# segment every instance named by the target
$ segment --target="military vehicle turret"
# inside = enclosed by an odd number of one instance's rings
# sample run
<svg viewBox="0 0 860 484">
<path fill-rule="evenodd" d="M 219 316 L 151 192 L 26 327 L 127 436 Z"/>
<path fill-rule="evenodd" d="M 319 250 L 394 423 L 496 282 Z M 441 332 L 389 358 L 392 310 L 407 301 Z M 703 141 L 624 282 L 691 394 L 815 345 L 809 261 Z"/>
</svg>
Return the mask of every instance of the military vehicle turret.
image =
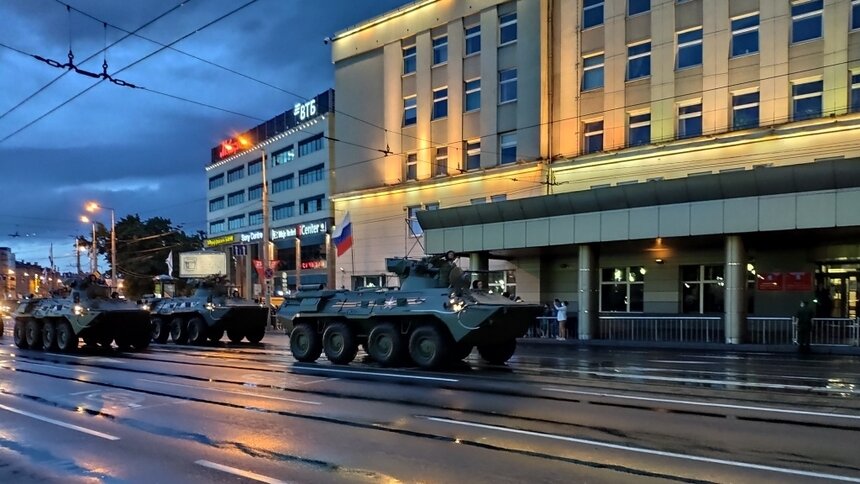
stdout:
<svg viewBox="0 0 860 484">
<path fill-rule="evenodd" d="M 224 276 L 211 276 L 191 281 L 194 291 L 193 296 L 150 300 L 147 305 L 151 315 L 151 335 L 153 342 L 166 343 L 169 337 L 175 344 L 202 344 L 208 340 L 214 342 L 220 341 L 226 332 L 230 341 L 237 343 L 245 339 L 252 343 L 258 343 L 263 339 L 269 318 L 269 310 L 263 305 L 240 298 Z"/>
<path fill-rule="evenodd" d="M 516 348 L 516 338 L 523 335 L 542 310 L 542 306 L 512 301 L 506 297 L 486 291 L 469 289 L 461 270 L 455 266 L 450 252 L 445 257 L 437 256 L 420 259 L 386 259 L 387 269 L 400 277 L 401 287 L 396 290 L 377 290 L 355 291 L 300 288 L 295 296 L 285 299 L 276 316 L 290 335 L 290 344 L 293 356 L 301 362 L 314 362 L 324 352 L 330 361 L 337 364 L 347 364 L 355 358 L 359 344 L 363 344 L 371 358 L 382 365 L 390 366 L 405 363 L 408 357 L 421 368 L 433 368 L 467 357 L 476 346 L 481 357 L 489 363 L 502 364 L 512 356 Z"/>
<path fill-rule="evenodd" d="M 21 300 L 12 315 L 14 320 L 14 341 L 18 348 L 68 352 L 76 350 L 81 338 L 89 345 L 108 347 L 115 342 L 120 350 L 142 350 L 149 346 L 148 314 L 133 303 L 117 297 L 105 283 L 95 275 L 83 275 L 66 280 L 63 288 L 56 290 L 53 297 Z"/>
</svg>

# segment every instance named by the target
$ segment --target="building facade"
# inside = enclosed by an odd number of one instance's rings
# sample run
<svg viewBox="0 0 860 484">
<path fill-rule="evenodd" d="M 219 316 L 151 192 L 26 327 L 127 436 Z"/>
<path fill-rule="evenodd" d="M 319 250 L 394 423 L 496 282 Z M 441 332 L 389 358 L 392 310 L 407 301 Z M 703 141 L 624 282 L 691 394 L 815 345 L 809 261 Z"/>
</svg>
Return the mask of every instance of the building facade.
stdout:
<svg viewBox="0 0 860 484">
<path fill-rule="evenodd" d="M 261 293 L 260 281 L 265 278 L 265 268 L 261 266 L 263 233 L 263 176 L 265 172 L 269 200 L 270 254 L 274 295 L 280 295 L 295 288 L 297 271 L 303 283 L 328 283 L 330 278 L 327 245 L 333 222 L 333 208 L 329 201 L 334 165 L 330 140 L 334 135 L 334 90 L 328 90 L 264 123 L 213 148 L 206 170 L 208 187 L 207 216 L 208 237 L 205 243 L 206 248 L 224 251 L 227 255 L 229 276 L 239 287 L 244 297 L 258 297 Z"/>
<path fill-rule="evenodd" d="M 860 155 L 860 4 L 851 0 L 685 0 L 569 0 L 461 1 L 420 1 L 335 35 L 333 55 L 341 111 L 360 114 L 366 123 L 339 118 L 339 132 L 359 135 L 365 146 L 384 148 L 385 157 L 348 145 L 335 147 L 339 166 L 334 206 L 352 214 L 357 274 L 380 272 L 384 256 L 398 255 L 413 244 L 433 253 L 454 250 L 468 255 L 471 269 L 511 268 L 517 294 L 530 301 L 569 300 L 579 316 L 581 337 L 592 337 L 599 314 L 716 314 L 725 316 L 727 342 L 740 341 L 746 315 L 793 315 L 801 299 L 821 298 L 820 315 L 856 317 L 860 219 L 855 215 L 860 198 L 854 167 Z"/>
<path fill-rule="evenodd" d="M 7 247 L 0 247 L 0 293 L 0 300 L 12 300 L 17 299 L 17 292 L 16 283 L 17 279 L 16 272 L 15 256 L 11 249 Z"/>
</svg>

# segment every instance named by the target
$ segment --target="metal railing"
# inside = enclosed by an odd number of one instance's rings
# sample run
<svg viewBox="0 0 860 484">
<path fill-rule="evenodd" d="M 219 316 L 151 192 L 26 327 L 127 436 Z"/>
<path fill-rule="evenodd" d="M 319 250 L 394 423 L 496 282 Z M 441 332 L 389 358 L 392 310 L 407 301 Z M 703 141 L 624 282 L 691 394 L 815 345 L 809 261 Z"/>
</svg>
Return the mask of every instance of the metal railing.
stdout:
<svg viewBox="0 0 860 484">
<path fill-rule="evenodd" d="M 748 342 L 754 344 L 787 345 L 795 344 L 796 340 L 796 328 L 794 319 L 790 317 L 748 317 L 746 334 Z"/>
<path fill-rule="evenodd" d="M 814 318 L 812 323 L 810 343 L 814 345 L 831 345 L 854 346 L 860 346 L 860 318 L 853 319 L 845 318 Z"/>
<path fill-rule="evenodd" d="M 724 325 L 721 317 L 661 316 L 600 316 L 597 339 L 621 341 L 685 342 L 701 342 L 720 343 L 724 342 Z"/>
</svg>

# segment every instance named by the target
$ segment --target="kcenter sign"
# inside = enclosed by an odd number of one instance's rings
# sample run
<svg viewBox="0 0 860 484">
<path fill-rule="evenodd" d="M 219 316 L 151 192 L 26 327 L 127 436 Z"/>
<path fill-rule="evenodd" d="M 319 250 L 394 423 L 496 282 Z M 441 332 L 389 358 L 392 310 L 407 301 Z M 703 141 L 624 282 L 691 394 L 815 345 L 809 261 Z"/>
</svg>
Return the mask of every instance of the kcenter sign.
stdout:
<svg viewBox="0 0 860 484">
<path fill-rule="evenodd" d="M 292 226 L 270 229 L 270 240 L 274 241 L 303 236 L 310 235 L 322 234 L 326 232 L 328 227 L 328 221 L 316 221 Z M 262 240 L 263 236 L 262 231 L 254 231 L 241 234 L 239 237 L 241 242 L 246 243 Z"/>
</svg>

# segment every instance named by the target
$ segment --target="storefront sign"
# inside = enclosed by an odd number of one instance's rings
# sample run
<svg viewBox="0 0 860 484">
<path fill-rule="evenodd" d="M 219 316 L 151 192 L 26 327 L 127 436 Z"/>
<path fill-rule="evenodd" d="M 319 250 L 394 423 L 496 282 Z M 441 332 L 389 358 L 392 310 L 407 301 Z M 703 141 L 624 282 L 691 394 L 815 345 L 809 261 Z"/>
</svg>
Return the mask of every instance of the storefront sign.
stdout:
<svg viewBox="0 0 860 484">
<path fill-rule="evenodd" d="M 322 269 L 326 268 L 326 260 L 315 260 L 313 261 L 305 261 L 301 262 L 301 269 Z"/>
<path fill-rule="evenodd" d="M 301 237 L 307 235 L 323 234 L 327 231 L 328 221 L 316 221 L 297 225 L 272 229 L 270 231 L 270 240 L 274 241 L 297 237 Z M 241 242 L 246 243 L 262 240 L 263 231 L 256 231 L 241 234 L 240 237 Z"/>
<path fill-rule="evenodd" d="M 205 247 L 213 247 L 228 244 L 234 243 L 236 237 L 234 233 L 229 235 L 220 236 L 212 238 L 205 239 Z"/>
<path fill-rule="evenodd" d="M 295 118 L 299 121 L 305 121 L 311 117 L 316 116 L 317 110 L 316 99 L 312 99 L 304 103 L 297 103 L 294 105 L 293 114 Z"/>
<path fill-rule="evenodd" d="M 813 289 L 813 275 L 809 272 L 790 272 L 784 275 L 784 287 L 786 291 L 794 291 L 811 292 Z"/>
<path fill-rule="evenodd" d="M 759 273 L 757 280 L 757 289 L 760 291 L 780 291 L 784 290 L 784 274 L 780 272 L 773 272 L 771 273 Z"/>
</svg>

